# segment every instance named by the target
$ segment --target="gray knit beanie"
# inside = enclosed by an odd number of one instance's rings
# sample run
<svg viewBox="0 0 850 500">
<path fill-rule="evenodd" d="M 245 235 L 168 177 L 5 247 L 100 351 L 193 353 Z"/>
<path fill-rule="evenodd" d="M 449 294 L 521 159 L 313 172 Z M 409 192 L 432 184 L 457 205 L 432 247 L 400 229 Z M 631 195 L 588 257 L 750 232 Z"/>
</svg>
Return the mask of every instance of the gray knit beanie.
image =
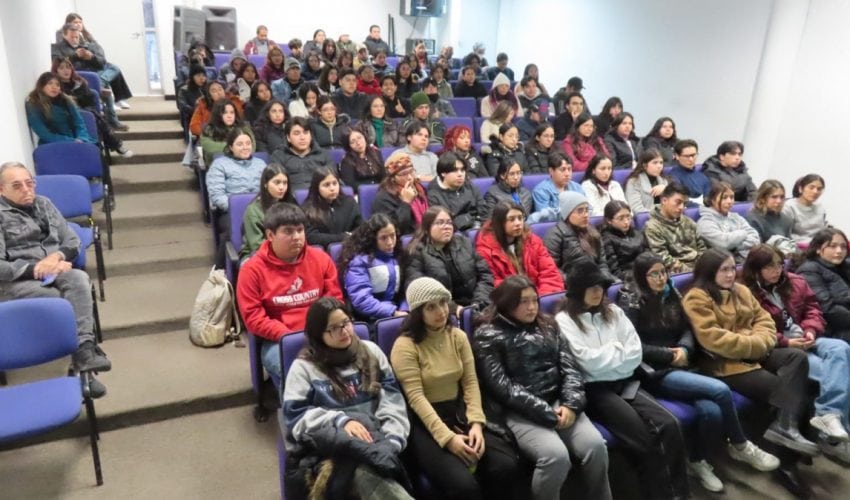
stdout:
<svg viewBox="0 0 850 500">
<path fill-rule="evenodd" d="M 588 203 L 587 198 L 582 194 L 576 191 L 570 191 L 566 190 L 561 192 L 558 197 L 560 212 L 560 216 L 562 220 L 567 218 L 581 203 Z"/>
<path fill-rule="evenodd" d="M 411 312 L 422 305 L 432 301 L 443 299 L 449 301 L 451 300 L 451 293 L 438 281 L 429 277 L 420 277 L 411 282 L 406 291 L 406 298 Z"/>
</svg>

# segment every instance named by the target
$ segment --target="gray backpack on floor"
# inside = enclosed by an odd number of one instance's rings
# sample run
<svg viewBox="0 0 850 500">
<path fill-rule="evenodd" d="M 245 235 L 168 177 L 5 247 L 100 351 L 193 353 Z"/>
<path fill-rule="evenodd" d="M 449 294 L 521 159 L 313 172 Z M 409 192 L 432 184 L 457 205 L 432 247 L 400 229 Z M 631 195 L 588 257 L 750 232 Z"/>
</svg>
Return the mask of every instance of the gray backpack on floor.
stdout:
<svg viewBox="0 0 850 500">
<path fill-rule="evenodd" d="M 241 330 L 241 326 L 236 308 L 235 296 L 232 285 L 227 279 L 223 270 L 213 269 L 201 287 L 195 300 L 190 320 L 189 331 L 190 341 L 197 346 L 206 347 L 218 347 L 232 340 L 238 341 Z"/>
</svg>

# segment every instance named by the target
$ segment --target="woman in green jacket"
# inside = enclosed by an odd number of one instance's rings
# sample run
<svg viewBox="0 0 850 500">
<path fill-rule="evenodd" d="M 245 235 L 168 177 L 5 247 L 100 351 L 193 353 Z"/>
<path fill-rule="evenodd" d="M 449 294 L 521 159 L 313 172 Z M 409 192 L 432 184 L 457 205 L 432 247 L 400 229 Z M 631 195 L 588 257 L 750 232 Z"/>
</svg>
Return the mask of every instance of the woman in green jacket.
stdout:
<svg viewBox="0 0 850 500">
<path fill-rule="evenodd" d="M 296 205 L 297 203 L 289 187 L 288 176 L 283 166 L 277 163 L 270 163 L 264 170 L 261 176 L 260 190 L 257 196 L 247 207 L 243 216 L 242 231 L 242 245 L 239 253 L 240 263 L 255 253 L 266 238 L 263 222 L 265 212 L 275 203 L 284 202 Z"/>
</svg>

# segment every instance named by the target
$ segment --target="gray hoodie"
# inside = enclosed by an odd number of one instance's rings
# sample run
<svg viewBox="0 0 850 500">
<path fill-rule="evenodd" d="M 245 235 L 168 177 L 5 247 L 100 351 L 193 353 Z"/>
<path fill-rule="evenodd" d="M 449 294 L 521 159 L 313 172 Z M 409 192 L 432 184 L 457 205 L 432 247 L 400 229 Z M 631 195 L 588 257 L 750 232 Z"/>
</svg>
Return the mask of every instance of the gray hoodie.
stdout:
<svg viewBox="0 0 850 500">
<path fill-rule="evenodd" d="M 743 262 L 750 248 L 760 243 L 759 234 L 745 219 L 735 212 L 730 211 L 726 217 L 713 208 L 704 206 L 699 209 L 700 217 L 697 223 L 697 234 L 702 237 L 710 247 L 727 250 L 734 254 L 736 262 Z"/>
</svg>

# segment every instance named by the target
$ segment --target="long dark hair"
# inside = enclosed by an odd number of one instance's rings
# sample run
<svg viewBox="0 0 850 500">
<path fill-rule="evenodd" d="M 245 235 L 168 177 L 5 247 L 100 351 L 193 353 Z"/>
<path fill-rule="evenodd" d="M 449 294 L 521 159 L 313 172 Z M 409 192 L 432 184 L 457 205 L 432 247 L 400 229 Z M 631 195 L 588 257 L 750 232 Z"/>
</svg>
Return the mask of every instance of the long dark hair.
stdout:
<svg viewBox="0 0 850 500">
<path fill-rule="evenodd" d="M 584 179 L 592 184 L 601 196 L 604 192 L 604 188 L 600 185 L 600 181 L 595 177 L 595 171 L 598 166 L 603 160 L 607 160 L 612 163 L 613 168 L 613 161 L 608 157 L 601 154 L 597 154 L 591 159 L 585 172 Z M 608 184 L 613 181 L 613 172 L 606 184 Z"/>
<path fill-rule="evenodd" d="M 260 184 L 260 190 L 257 196 L 264 214 L 274 203 L 281 202 L 285 202 L 297 205 L 296 201 L 288 184 L 284 197 L 279 200 L 272 197 L 268 192 L 267 185 L 274 177 L 281 174 L 286 176 L 288 182 L 289 177 L 283 165 L 276 163 L 271 163 L 266 166 L 261 175 Z"/>
<path fill-rule="evenodd" d="M 493 209 L 489 223 L 482 228 L 483 232 L 491 232 L 499 245 L 511 261 L 518 272 L 523 272 L 522 261 L 525 240 L 530 232 L 529 226 L 524 223 L 523 234 L 513 242 L 514 248 L 513 254 L 508 251 L 509 243 L 504 227 L 507 220 L 508 213 L 512 210 L 517 210 L 521 212 L 524 218 L 527 214 L 521 205 L 513 201 L 505 201 L 498 202 Z"/>
<path fill-rule="evenodd" d="M 445 213 L 451 217 L 451 212 L 445 207 L 438 205 L 431 205 L 423 214 L 420 226 L 417 229 L 413 238 L 407 246 L 406 251 L 407 255 L 413 255 L 418 251 L 418 247 L 422 244 L 426 245 L 430 243 L 430 231 L 433 225 L 434 221 L 440 213 Z"/>
<path fill-rule="evenodd" d="M 645 171 L 648 163 L 657 158 L 661 158 L 663 161 L 663 157 L 657 149 L 653 148 L 649 148 L 640 153 L 636 166 L 628 176 L 625 182 L 628 183 L 629 180 L 638 178 L 642 173 L 646 173 L 649 178 L 649 174 Z M 659 178 L 663 177 L 663 172 L 658 175 Z"/>
<path fill-rule="evenodd" d="M 252 126 L 256 136 L 264 140 L 270 132 L 274 132 L 279 134 L 283 138 L 283 127 L 288 116 L 286 105 L 281 101 L 273 98 L 266 102 Z M 277 104 L 283 108 L 284 116 L 284 121 L 279 125 L 273 124 L 269 116 L 272 106 Z"/>
<path fill-rule="evenodd" d="M 761 270 L 775 263 L 784 264 L 784 256 L 781 251 L 770 245 L 764 244 L 758 244 L 751 248 L 744 263 L 741 278 L 742 283 L 755 292 L 761 289 L 767 291 L 775 289 L 778 292 L 783 303 L 787 302 L 793 292 L 793 287 L 783 267 L 781 274 L 777 283 L 772 285 L 766 285 L 762 283 L 761 276 Z"/>
<path fill-rule="evenodd" d="M 484 310 L 476 322 L 477 324 L 490 323 L 500 316 L 512 322 L 516 321 L 511 314 L 520 304 L 522 291 L 529 288 L 533 289 L 537 294 L 537 288 L 532 280 L 524 274 L 517 274 L 505 278 L 490 294 L 490 304 Z M 558 334 L 557 325 L 552 317 L 544 312 L 542 308 L 538 308 L 538 313 L 533 323 L 544 334 Z"/>
<path fill-rule="evenodd" d="M 632 275 L 638 297 L 638 307 L 640 314 L 640 323 L 643 328 L 684 326 L 686 320 L 681 302 L 681 296 L 671 280 L 668 276 L 664 291 L 659 293 L 652 290 L 647 282 L 647 274 L 652 267 L 657 264 L 663 264 L 662 258 L 651 252 L 644 252 L 635 259 Z"/>
<path fill-rule="evenodd" d="M 572 288 L 571 292 L 566 295 L 564 299 L 559 305 L 559 312 L 565 312 L 573 321 L 582 333 L 587 333 L 583 322 L 579 317 L 582 313 L 589 312 L 594 313 L 598 312 L 601 316 L 604 323 L 608 323 L 613 319 L 614 315 L 607 293 L 603 293 L 602 303 L 590 310 L 586 306 L 584 299 L 585 293 L 587 288 L 577 288 L 575 284 L 569 284 Z"/>
<path fill-rule="evenodd" d="M 607 203 L 604 208 L 603 215 L 604 220 L 603 223 L 604 227 L 612 227 L 609 221 L 613 220 L 617 213 L 624 209 L 629 211 L 631 214 L 631 208 L 629 204 L 620 200 L 612 200 Z M 634 225 L 632 224 L 629 229 L 629 234 L 634 233 Z"/>
<path fill-rule="evenodd" d="M 733 255 L 728 251 L 716 248 L 710 248 L 699 257 L 696 262 L 693 273 L 694 279 L 692 285 L 693 288 L 700 288 L 706 291 L 715 303 L 720 304 L 722 299 L 721 289 L 716 282 L 716 275 L 719 269 L 725 261 L 731 258 L 734 260 Z M 733 300 L 737 300 L 737 293 L 734 287 L 731 289 Z"/>
<path fill-rule="evenodd" d="M 599 232 L 590 222 L 587 227 L 582 228 L 573 224 L 569 221 L 569 214 L 562 214 L 563 219 L 565 224 L 571 228 L 578 239 L 581 248 L 584 253 L 593 257 L 594 260 L 600 257 L 601 245 L 601 236 Z"/>
<path fill-rule="evenodd" d="M 328 166 L 322 166 L 315 169 L 312 175 L 307 197 L 303 203 L 303 207 L 309 223 L 315 226 L 326 226 L 330 210 L 331 204 L 320 195 L 319 187 L 326 177 L 333 176 L 337 181 L 339 185 L 339 191 L 337 200 L 341 201 L 346 195 L 342 193 L 342 184 L 336 169 Z"/>
<path fill-rule="evenodd" d="M 575 149 L 582 142 L 587 142 L 594 146 L 594 150 L 598 139 L 598 135 L 594 125 L 594 129 L 590 136 L 586 139 L 581 136 L 579 132 L 580 126 L 588 121 L 593 122 L 592 116 L 585 110 L 574 120 L 572 127 L 566 138 Z"/>
<path fill-rule="evenodd" d="M 262 108 L 268 101 L 263 101 L 259 99 L 258 93 L 261 86 L 265 86 L 271 94 L 271 88 L 269 83 L 262 80 L 258 78 L 251 87 L 251 92 L 249 102 L 256 108 Z M 275 98 L 272 97 L 270 100 Z"/>
<path fill-rule="evenodd" d="M 329 75 L 332 70 L 336 70 L 338 76 L 338 67 L 334 64 L 326 63 L 321 72 L 319 77 L 318 84 L 318 88 L 325 92 L 329 93 L 333 90 L 330 89 Z M 339 86 L 339 82 L 337 77 L 337 81 L 333 84 L 337 87 Z"/>
<path fill-rule="evenodd" d="M 806 260 L 815 260 L 819 258 L 818 251 L 825 245 L 831 242 L 832 238 L 836 235 L 840 235 L 844 238 L 845 242 L 849 241 L 846 234 L 840 229 L 829 227 L 820 230 L 813 236 L 805 253 Z"/>
<path fill-rule="evenodd" d="M 812 173 L 813 174 L 808 174 L 798 179 L 794 184 L 792 188 L 792 196 L 796 198 L 800 197 L 805 186 L 816 181 L 820 182 L 824 188 L 826 187 L 824 178 L 818 174 Z"/>
<path fill-rule="evenodd" d="M 388 226 L 392 226 L 396 229 L 396 223 L 387 215 L 383 213 L 374 213 L 369 219 L 364 222 L 353 231 L 349 237 L 344 240 L 340 259 L 337 264 L 340 278 L 343 279 L 350 263 L 357 255 L 364 254 L 368 256 L 368 262 L 372 262 L 378 249 L 377 244 L 377 233 Z M 396 242 L 393 252 L 394 257 L 398 260 L 402 252 L 401 238 L 397 231 L 396 238 Z"/>
<path fill-rule="evenodd" d="M 203 135 L 210 137 L 214 140 L 219 141 L 226 140 L 232 131 L 236 129 L 247 131 L 251 128 L 243 124 L 240 111 L 233 102 L 226 98 L 214 103 L 211 113 L 211 117 L 209 122 L 203 131 Z M 223 115 L 229 105 L 234 111 L 235 117 L 233 125 L 229 126 L 223 122 Z"/>
<path fill-rule="evenodd" d="M 202 99 L 203 99 L 208 110 L 211 110 L 215 104 L 212 100 L 210 94 L 210 90 L 213 85 L 217 85 L 221 87 L 225 95 L 225 97 L 221 99 L 228 102 L 228 98 L 229 94 L 227 93 L 223 83 L 217 80 L 208 81 L 203 90 Z"/>
<path fill-rule="evenodd" d="M 51 111 L 53 105 L 59 105 L 67 107 L 75 106 L 74 102 L 70 98 L 60 91 L 56 99 L 51 99 L 44 93 L 43 88 L 51 81 L 55 79 L 61 88 L 61 82 L 57 75 L 50 72 L 46 72 L 41 74 L 37 80 L 35 88 L 29 94 L 27 98 L 28 102 L 38 107 L 41 112 L 46 119 L 50 120 L 52 115 Z"/>
<path fill-rule="evenodd" d="M 660 140 L 665 144 L 674 145 L 678 140 L 676 132 L 676 126 L 674 120 L 669 117 L 665 116 L 659 118 L 654 124 L 652 128 L 649 132 L 645 137 L 649 137 L 656 138 Z M 663 124 L 668 121 L 671 123 L 673 130 L 673 135 L 669 139 L 665 139 L 660 136 L 660 130 Z"/>
</svg>

